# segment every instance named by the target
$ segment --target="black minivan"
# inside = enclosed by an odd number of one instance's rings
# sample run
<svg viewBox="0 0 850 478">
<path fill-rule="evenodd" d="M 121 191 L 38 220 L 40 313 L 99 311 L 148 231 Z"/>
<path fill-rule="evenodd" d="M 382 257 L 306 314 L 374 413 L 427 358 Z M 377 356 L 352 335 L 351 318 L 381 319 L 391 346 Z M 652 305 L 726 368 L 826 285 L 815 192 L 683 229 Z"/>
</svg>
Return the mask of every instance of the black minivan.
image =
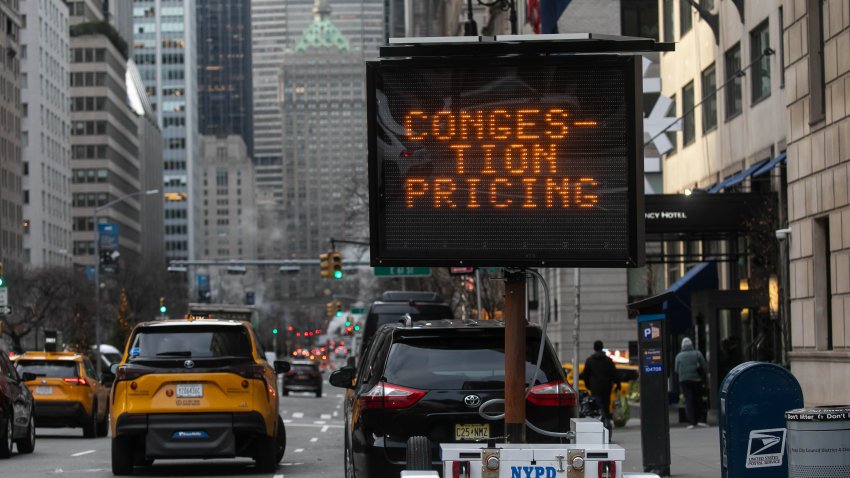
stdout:
<svg viewBox="0 0 850 478">
<path fill-rule="evenodd" d="M 501 321 L 431 321 L 386 326 L 377 331 L 357 367 L 344 367 L 330 376 L 331 385 L 347 388 L 345 403 L 345 477 L 397 478 L 406 465 L 407 440 L 413 436 L 427 436 L 430 442 L 433 468 L 440 471 L 440 443 L 485 441 L 492 438 L 502 443 L 505 433 L 503 420 L 490 421 L 479 415 L 479 407 L 487 401 L 504 398 L 504 352 L 505 330 Z M 528 421 L 541 430 L 564 433 L 570 430 L 570 418 L 575 416 L 576 394 L 566 381 L 565 374 L 550 343 L 546 340 L 540 371 L 534 376 L 542 331 L 535 324 L 526 327 L 526 383 L 530 385 L 526 410 Z M 526 437 L 529 443 L 558 443 L 565 439 L 538 434 L 529 429 Z M 498 413 L 503 411 L 503 405 L 495 405 L 487 412 Z"/>
</svg>

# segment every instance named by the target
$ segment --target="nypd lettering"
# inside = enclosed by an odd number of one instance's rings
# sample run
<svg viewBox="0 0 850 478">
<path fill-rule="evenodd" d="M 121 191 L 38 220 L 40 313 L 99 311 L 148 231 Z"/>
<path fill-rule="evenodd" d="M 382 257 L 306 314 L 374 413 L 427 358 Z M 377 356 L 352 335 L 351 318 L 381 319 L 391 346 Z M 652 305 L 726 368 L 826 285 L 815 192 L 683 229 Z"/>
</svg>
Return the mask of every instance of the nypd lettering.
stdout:
<svg viewBox="0 0 850 478">
<path fill-rule="evenodd" d="M 557 470 L 553 467 L 531 466 L 511 466 L 511 478 L 557 478 Z"/>
</svg>

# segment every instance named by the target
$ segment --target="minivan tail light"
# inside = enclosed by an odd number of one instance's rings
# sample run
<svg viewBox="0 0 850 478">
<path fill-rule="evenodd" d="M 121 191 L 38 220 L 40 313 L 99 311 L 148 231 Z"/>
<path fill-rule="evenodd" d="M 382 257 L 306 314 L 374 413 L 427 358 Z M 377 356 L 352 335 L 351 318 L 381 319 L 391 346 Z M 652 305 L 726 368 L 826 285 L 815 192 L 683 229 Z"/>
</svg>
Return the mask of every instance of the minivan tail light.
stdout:
<svg viewBox="0 0 850 478">
<path fill-rule="evenodd" d="M 128 365 L 119 365 L 116 371 L 115 382 L 134 380 L 140 377 L 149 373 L 149 370 Z"/>
<path fill-rule="evenodd" d="M 88 384 L 85 378 L 64 378 L 64 382 L 69 384 L 82 385 L 84 386 Z"/>
<path fill-rule="evenodd" d="M 574 392 L 566 382 L 550 382 L 550 383 L 538 385 L 532 388 L 527 397 L 528 402 L 534 405 L 555 407 L 560 406 L 576 406 L 576 397 Z"/>
<path fill-rule="evenodd" d="M 425 391 L 379 382 L 372 389 L 360 396 L 359 401 L 361 407 L 365 409 L 374 409 L 378 408 L 395 409 L 401 409 L 410 407 L 419 401 L 426 393 Z"/>
</svg>

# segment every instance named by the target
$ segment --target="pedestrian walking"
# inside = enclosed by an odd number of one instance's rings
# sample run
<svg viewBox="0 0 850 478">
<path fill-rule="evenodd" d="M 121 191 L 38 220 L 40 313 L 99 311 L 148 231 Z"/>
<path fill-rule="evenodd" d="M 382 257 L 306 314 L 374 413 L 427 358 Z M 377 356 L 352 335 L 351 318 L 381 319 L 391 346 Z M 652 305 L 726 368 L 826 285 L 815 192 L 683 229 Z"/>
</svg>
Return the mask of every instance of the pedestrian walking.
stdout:
<svg viewBox="0 0 850 478">
<path fill-rule="evenodd" d="M 594 342 L 594 353 L 588 357 L 580 376 L 590 391 L 591 397 L 599 404 L 605 425 L 611 432 L 613 427 L 611 417 L 610 408 L 610 400 L 612 389 L 615 385 L 619 388 L 618 374 L 616 368 L 612 359 L 607 356 L 603 350 L 603 342 L 599 340 Z"/>
<path fill-rule="evenodd" d="M 702 353 L 694 348 L 692 340 L 686 337 L 681 341 L 681 350 L 675 358 L 675 369 L 685 400 L 686 415 L 689 424 L 687 428 L 692 429 L 696 427 L 707 427 L 708 425 L 699 421 L 701 410 L 700 404 L 702 395 L 703 379 L 706 373 L 707 363 Z"/>
</svg>

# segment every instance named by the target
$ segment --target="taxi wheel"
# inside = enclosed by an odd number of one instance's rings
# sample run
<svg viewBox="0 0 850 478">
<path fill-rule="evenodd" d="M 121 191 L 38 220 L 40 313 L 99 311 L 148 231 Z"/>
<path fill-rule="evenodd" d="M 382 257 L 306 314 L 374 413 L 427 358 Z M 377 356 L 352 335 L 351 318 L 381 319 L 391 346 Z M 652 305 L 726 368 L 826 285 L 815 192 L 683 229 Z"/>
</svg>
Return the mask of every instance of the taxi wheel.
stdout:
<svg viewBox="0 0 850 478">
<path fill-rule="evenodd" d="M 412 436 L 407 440 L 406 459 L 406 470 L 425 471 L 431 470 L 431 457 L 430 442 L 427 436 Z"/>
<path fill-rule="evenodd" d="M 286 443 L 286 433 L 285 426 L 281 417 L 278 415 L 277 422 L 277 428 L 278 432 L 276 436 L 276 462 L 279 463 L 282 459 L 284 455 L 285 451 Z"/>
<path fill-rule="evenodd" d="M 34 420 L 32 415 L 29 420 L 25 437 L 15 442 L 19 453 L 31 453 L 34 451 L 35 443 L 35 429 Z"/>
<path fill-rule="evenodd" d="M 96 432 L 97 437 L 104 437 L 108 435 L 109 429 L 109 416 L 108 412 L 105 412 L 103 418 L 97 423 Z"/>
<path fill-rule="evenodd" d="M 112 473 L 115 475 L 131 475 L 133 472 L 133 461 L 134 455 L 130 442 L 127 437 L 118 437 L 112 439 L 111 448 L 111 461 Z"/>
<path fill-rule="evenodd" d="M 86 418 L 86 423 L 83 424 L 83 434 L 84 438 L 95 438 L 97 430 L 97 416 L 96 412 L 97 408 L 97 404 L 96 403 L 92 405 L 92 412 L 90 416 Z"/>
<path fill-rule="evenodd" d="M 12 419 L 2 419 L 0 422 L 0 439 L 0 458 L 8 458 L 12 456 L 13 443 Z"/>
<path fill-rule="evenodd" d="M 256 453 L 254 457 L 257 469 L 262 473 L 273 473 L 278 468 L 276 438 L 262 435 L 257 438 L 256 445 Z"/>
</svg>

